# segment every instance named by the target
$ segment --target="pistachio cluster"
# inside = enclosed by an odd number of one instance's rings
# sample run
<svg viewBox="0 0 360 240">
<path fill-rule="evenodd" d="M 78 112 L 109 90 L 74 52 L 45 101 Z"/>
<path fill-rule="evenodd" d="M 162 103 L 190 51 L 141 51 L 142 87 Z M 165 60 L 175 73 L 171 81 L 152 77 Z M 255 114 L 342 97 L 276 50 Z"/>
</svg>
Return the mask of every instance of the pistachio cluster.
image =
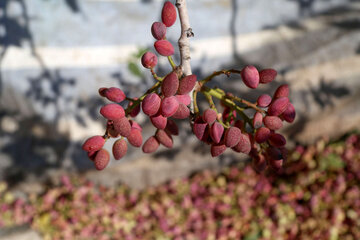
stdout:
<svg viewBox="0 0 360 240">
<path fill-rule="evenodd" d="M 201 141 L 211 146 L 211 154 L 214 158 L 225 152 L 228 147 L 236 152 L 247 154 L 253 158 L 253 165 L 259 171 L 264 169 L 268 165 L 275 169 L 279 169 L 286 158 L 285 137 L 276 132 L 282 127 L 284 121 L 291 123 L 295 118 L 295 110 L 289 99 L 289 85 L 281 85 L 272 96 L 265 94 L 258 97 L 257 102 L 253 103 L 225 92 L 219 88 L 211 88 L 205 85 L 215 77 L 221 75 L 239 74 L 245 86 L 251 89 L 255 89 L 261 84 L 268 84 L 276 78 L 277 72 L 273 69 L 266 69 L 259 71 L 253 66 L 246 66 L 240 70 L 235 69 L 218 71 L 201 80 L 194 74 L 186 75 L 182 72 L 182 67 L 175 64 L 172 56 L 175 51 L 173 46 L 166 38 L 167 29 L 175 23 L 177 16 L 176 8 L 170 1 L 166 1 L 163 6 L 161 18 L 163 22 L 154 22 L 151 27 L 151 32 L 155 40 L 154 47 L 158 55 L 166 57 L 172 69 L 166 76 L 160 77 L 154 72 L 158 62 L 158 56 L 153 52 L 149 51 L 143 54 L 141 61 L 142 65 L 150 71 L 155 81 L 154 85 L 138 98 L 128 98 L 120 88 L 99 88 L 99 95 L 113 102 L 100 108 L 100 114 L 107 119 L 107 127 L 104 136 L 94 136 L 86 140 L 82 147 L 94 163 L 97 170 L 102 170 L 109 164 L 110 154 L 103 147 L 108 138 L 120 138 L 114 142 L 112 150 L 114 158 L 118 160 L 125 156 L 129 145 L 136 147 L 142 147 L 143 153 L 153 153 L 162 145 L 168 148 L 173 147 L 173 136 L 178 135 L 179 129 L 174 119 L 189 119 L 195 136 Z M 142 128 L 134 119 L 141 111 L 148 117 L 156 129 L 153 135 L 143 142 Z M 201 112 L 196 101 L 199 93 L 204 95 L 208 103 L 209 107 Z M 254 114 L 250 117 L 243 111 L 249 108 L 254 109 Z M 118 104 L 123 101 L 128 101 L 126 110 Z M 218 99 L 222 109 L 219 111 L 213 99 Z M 188 107 L 192 104 L 193 108 Z"/>
</svg>

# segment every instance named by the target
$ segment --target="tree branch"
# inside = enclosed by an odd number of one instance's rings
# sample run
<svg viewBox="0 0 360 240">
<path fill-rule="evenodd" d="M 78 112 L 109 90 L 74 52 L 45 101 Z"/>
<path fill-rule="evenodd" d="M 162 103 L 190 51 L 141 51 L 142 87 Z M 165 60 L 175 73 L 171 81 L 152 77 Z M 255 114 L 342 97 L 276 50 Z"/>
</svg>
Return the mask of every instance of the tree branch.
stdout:
<svg viewBox="0 0 360 240">
<path fill-rule="evenodd" d="M 190 47 L 189 40 L 188 38 L 193 36 L 194 35 L 190 26 L 189 18 L 188 13 L 187 7 L 186 0 L 176 0 L 176 6 L 178 10 L 181 27 L 181 33 L 180 37 L 178 41 L 179 48 L 181 60 L 180 64 L 182 71 L 183 72 L 185 76 L 193 74 L 192 73 L 190 62 L 191 57 L 190 56 Z M 191 104 L 191 111 L 193 112 L 194 108 L 193 101 L 193 95 L 191 91 L 190 95 L 192 99 Z"/>
<path fill-rule="evenodd" d="M 181 34 L 179 39 L 178 42 L 180 53 L 181 58 L 181 62 L 180 64 L 182 68 L 183 73 L 186 75 L 191 75 L 192 73 L 190 63 L 190 50 L 189 37 L 193 36 L 192 30 L 190 26 L 188 13 L 187 8 L 186 0 L 177 0 L 176 2 L 176 6 L 178 9 L 181 27 Z"/>
</svg>

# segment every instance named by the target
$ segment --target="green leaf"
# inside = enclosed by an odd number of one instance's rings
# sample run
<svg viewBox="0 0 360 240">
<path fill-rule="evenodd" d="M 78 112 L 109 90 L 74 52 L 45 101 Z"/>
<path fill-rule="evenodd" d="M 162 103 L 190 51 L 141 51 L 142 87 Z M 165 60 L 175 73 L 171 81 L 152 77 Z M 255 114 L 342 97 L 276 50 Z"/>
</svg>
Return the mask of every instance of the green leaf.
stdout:
<svg viewBox="0 0 360 240">
<path fill-rule="evenodd" d="M 142 73 L 139 67 L 136 63 L 132 62 L 129 62 L 128 65 L 128 70 L 134 75 L 138 77 L 143 77 Z"/>
</svg>

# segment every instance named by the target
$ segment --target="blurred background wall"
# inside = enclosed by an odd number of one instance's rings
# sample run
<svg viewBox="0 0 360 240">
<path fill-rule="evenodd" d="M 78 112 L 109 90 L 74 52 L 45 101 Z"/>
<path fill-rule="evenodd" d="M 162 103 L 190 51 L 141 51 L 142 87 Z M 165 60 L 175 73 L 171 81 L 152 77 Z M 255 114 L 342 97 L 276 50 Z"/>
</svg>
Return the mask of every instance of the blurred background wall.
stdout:
<svg viewBox="0 0 360 240">
<path fill-rule="evenodd" d="M 100 117 L 99 108 L 104 102 L 97 94 L 97 88 L 114 86 L 122 88 L 130 97 L 138 96 L 152 84 L 151 76 L 139 65 L 139 53 L 146 49 L 153 49 L 153 39 L 150 32 L 151 23 L 159 18 L 163 1 L 152 0 L 0 0 L 0 179 L 5 179 L 15 184 L 25 184 L 31 180 L 44 179 L 64 171 L 85 171 L 91 178 L 110 184 L 122 181 L 136 187 L 159 183 L 173 177 L 179 177 L 204 168 L 218 168 L 245 157 L 229 153 L 220 158 L 212 159 L 207 148 L 198 144 L 193 137 L 189 137 L 190 129 L 187 123 L 182 123 L 186 131 L 176 140 L 173 150 L 161 149 L 152 156 L 143 155 L 140 149 L 131 149 L 126 159 L 112 164 L 105 172 L 97 173 L 81 148 L 83 141 L 90 136 L 104 133 L 105 121 Z M 280 84 L 288 83 L 292 90 L 291 96 L 298 113 L 296 123 L 284 130 L 289 142 L 309 143 L 322 136 L 336 137 L 359 126 L 360 118 L 360 1 L 350 0 L 189 0 L 188 4 L 191 24 L 195 35 L 191 40 L 193 72 L 202 78 L 215 70 L 233 68 L 241 69 L 245 64 L 253 64 L 260 68 L 274 67 L 279 73 L 276 83 L 259 89 L 256 96 L 248 93 L 238 78 L 219 78 L 216 84 L 254 101 L 262 92 L 272 93 Z M 177 22 L 168 32 L 168 37 L 175 45 L 179 34 L 179 27 Z M 154 133 L 150 124 L 140 115 L 137 119 L 145 124 L 144 139 Z M 161 75 L 170 70 L 162 58 L 158 70 Z"/>
</svg>

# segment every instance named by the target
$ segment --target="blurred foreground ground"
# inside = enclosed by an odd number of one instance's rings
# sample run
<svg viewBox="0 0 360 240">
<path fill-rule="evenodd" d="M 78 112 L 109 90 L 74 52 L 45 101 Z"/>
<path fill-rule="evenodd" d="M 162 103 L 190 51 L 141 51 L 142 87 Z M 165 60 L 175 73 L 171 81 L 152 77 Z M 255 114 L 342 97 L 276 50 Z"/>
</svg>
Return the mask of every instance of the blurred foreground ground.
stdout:
<svg viewBox="0 0 360 240">
<path fill-rule="evenodd" d="M 121 185 L 111 188 L 96 185 L 80 176 L 62 176 L 60 182 L 48 184 L 46 191 L 40 194 L 32 194 L 22 198 L 16 198 L 12 193 L 7 191 L 5 182 L 0 184 L 0 226 L 7 230 L 0 230 L 0 239 L 25 239 L 28 233 L 34 239 L 40 239 L 39 234 L 46 239 L 207 239 L 244 239 L 249 240 L 264 239 L 298 239 L 311 240 L 315 239 L 348 240 L 360 239 L 360 134 L 350 134 L 340 141 L 332 142 L 321 140 L 310 146 L 297 146 L 291 152 L 283 170 L 277 173 L 270 170 L 265 174 L 258 174 L 249 166 L 234 166 L 217 173 L 208 170 L 194 174 L 192 177 L 173 180 L 167 183 L 140 191 Z M 19 234 L 28 225 L 32 229 Z"/>
</svg>

